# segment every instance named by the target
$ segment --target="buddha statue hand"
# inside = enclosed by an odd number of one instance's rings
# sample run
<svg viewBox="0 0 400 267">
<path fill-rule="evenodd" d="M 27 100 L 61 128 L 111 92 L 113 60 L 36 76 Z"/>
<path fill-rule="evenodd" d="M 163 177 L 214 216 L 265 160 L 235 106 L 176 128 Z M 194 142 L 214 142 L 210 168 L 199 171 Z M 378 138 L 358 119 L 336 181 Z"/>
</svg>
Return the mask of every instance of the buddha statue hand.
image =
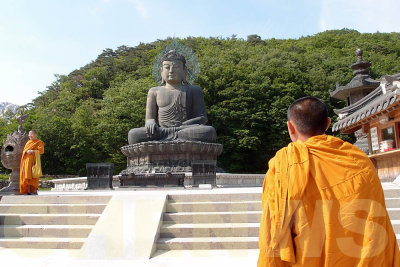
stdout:
<svg viewBox="0 0 400 267">
<path fill-rule="evenodd" d="M 154 137 L 159 130 L 159 127 L 154 119 L 147 119 L 145 123 L 145 127 L 147 136 L 151 138 L 152 137 Z"/>
</svg>

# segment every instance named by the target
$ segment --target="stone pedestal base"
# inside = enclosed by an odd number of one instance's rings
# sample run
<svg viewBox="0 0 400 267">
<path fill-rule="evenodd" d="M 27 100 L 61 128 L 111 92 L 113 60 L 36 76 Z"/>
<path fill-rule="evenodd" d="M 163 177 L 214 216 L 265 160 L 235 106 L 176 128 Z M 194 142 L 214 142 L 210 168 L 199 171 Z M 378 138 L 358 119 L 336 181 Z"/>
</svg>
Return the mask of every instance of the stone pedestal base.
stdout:
<svg viewBox="0 0 400 267">
<path fill-rule="evenodd" d="M 221 154 L 223 148 L 221 144 L 190 141 L 153 141 L 151 142 L 146 142 L 125 146 L 121 148 L 122 153 L 127 157 L 127 169 L 121 172 L 121 185 L 154 185 L 158 186 L 173 185 L 183 185 L 183 178 L 185 173 L 192 173 L 193 179 L 193 185 L 204 183 L 216 184 L 216 174 L 217 156 Z M 179 180 L 182 175 L 182 181 Z"/>
<path fill-rule="evenodd" d="M 173 173 L 156 173 L 152 174 L 131 174 L 128 176 L 120 176 L 120 186 L 161 186 L 159 187 L 166 186 L 183 186 L 184 184 L 185 174 L 177 173 L 171 174 Z"/>
<path fill-rule="evenodd" d="M 16 194 L 20 194 L 19 180 L 20 176 L 20 170 L 19 168 L 17 169 L 13 169 L 10 175 L 10 179 L 9 180 L 10 182 L 8 186 L 1 189 L 0 191 L 0 195 Z"/>
</svg>

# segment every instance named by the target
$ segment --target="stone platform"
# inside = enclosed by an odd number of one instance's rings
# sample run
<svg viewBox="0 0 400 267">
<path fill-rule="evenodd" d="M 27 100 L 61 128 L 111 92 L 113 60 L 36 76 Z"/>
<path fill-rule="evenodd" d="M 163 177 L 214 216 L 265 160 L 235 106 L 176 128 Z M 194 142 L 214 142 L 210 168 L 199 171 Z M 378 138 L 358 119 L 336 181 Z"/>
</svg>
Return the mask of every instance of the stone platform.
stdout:
<svg viewBox="0 0 400 267">
<path fill-rule="evenodd" d="M 265 174 L 243 174 L 221 173 L 216 173 L 216 185 L 219 187 L 262 187 Z M 78 177 L 76 178 L 72 178 L 56 179 L 50 181 L 54 183 L 53 191 L 83 191 L 87 186 L 87 177 Z M 183 184 L 186 187 L 193 185 L 192 177 L 192 173 L 184 173 Z M 127 187 L 121 184 L 121 177 L 116 175 L 113 178 L 112 184 L 115 189 Z M 142 184 L 137 186 L 143 186 Z"/>
<path fill-rule="evenodd" d="M 160 185 L 159 180 L 165 180 L 165 183 L 172 185 L 180 185 L 179 181 L 183 181 L 181 176 L 187 173 L 192 173 L 192 184 L 197 185 L 203 183 L 207 183 L 216 184 L 215 176 L 217 165 L 217 157 L 222 153 L 223 147 L 221 144 L 192 141 L 151 141 L 125 146 L 121 148 L 122 153 L 127 157 L 127 169 L 121 172 L 121 184 L 132 185 Z"/>
</svg>

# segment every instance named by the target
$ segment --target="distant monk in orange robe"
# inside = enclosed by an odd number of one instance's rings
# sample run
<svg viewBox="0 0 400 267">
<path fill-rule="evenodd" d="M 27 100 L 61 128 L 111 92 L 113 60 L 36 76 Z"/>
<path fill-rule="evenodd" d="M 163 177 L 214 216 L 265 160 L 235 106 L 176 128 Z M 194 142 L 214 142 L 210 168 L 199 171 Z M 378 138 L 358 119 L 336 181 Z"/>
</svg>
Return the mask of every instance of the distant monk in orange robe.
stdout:
<svg viewBox="0 0 400 267">
<path fill-rule="evenodd" d="M 400 266 L 400 256 L 398 244 L 386 208 L 383 190 L 375 168 L 365 153 L 349 143 L 324 134 L 331 122 L 325 103 L 314 97 L 307 97 L 296 100 L 289 108 L 287 124 L 292 143 L 278 151 L 269 163 L 269 168 L 263 184 L 262 205 L 263 211 L 259 235 L 259 252 L 258 267 L 271 266 L 323 266 L 342 267 L 365 266 Z"/>
<path fill-rule="evenodd" d="M 35 151 L 39 151 L 40 155 L 44 153 L 44 142 L 37 139 L 37 134 L 35 130 L 31 130 L 28 135 L 30 140 L 26 144 L 24 148 L 21 160 L 20 169 L 20 194 L 36 194 L 39 186 L 39 178 L 32 178 L 32 167 L 35 162 Z"/>
</svg>

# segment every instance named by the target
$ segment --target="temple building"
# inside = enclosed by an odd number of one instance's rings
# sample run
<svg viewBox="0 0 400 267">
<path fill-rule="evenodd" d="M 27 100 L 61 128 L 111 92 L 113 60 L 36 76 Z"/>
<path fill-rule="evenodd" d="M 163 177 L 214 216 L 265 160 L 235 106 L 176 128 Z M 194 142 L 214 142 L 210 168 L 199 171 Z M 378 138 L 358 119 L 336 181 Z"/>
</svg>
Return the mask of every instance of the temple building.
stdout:
<svg viewBox="0 0 400 267">
<path fill-rule="evenodd" d="M 354 77 L 347 85 L 343 86 L 336 85 L 336 89 L 330 92 L 331 97 L 345 101 L 347 103 L 346 107 L 334 111 L 338 116 L 338 120 L 332 127 L 333 132 L 339 131 L 345 134 L 355 133 L 357 140 L 355 144 L 357 146 L 367 154 L 374 164 L 382 181 L 392 181 L 400 175 L 400 74 L 383 76 L 379 82 L 370 77 L 369 70 L 371 63 L 363 60 L 362 55 L 362 50 L 357 49 L 356 54 L 358 58 L 357 62 L 351 65 L 353 70 Z"/>
</svg>

